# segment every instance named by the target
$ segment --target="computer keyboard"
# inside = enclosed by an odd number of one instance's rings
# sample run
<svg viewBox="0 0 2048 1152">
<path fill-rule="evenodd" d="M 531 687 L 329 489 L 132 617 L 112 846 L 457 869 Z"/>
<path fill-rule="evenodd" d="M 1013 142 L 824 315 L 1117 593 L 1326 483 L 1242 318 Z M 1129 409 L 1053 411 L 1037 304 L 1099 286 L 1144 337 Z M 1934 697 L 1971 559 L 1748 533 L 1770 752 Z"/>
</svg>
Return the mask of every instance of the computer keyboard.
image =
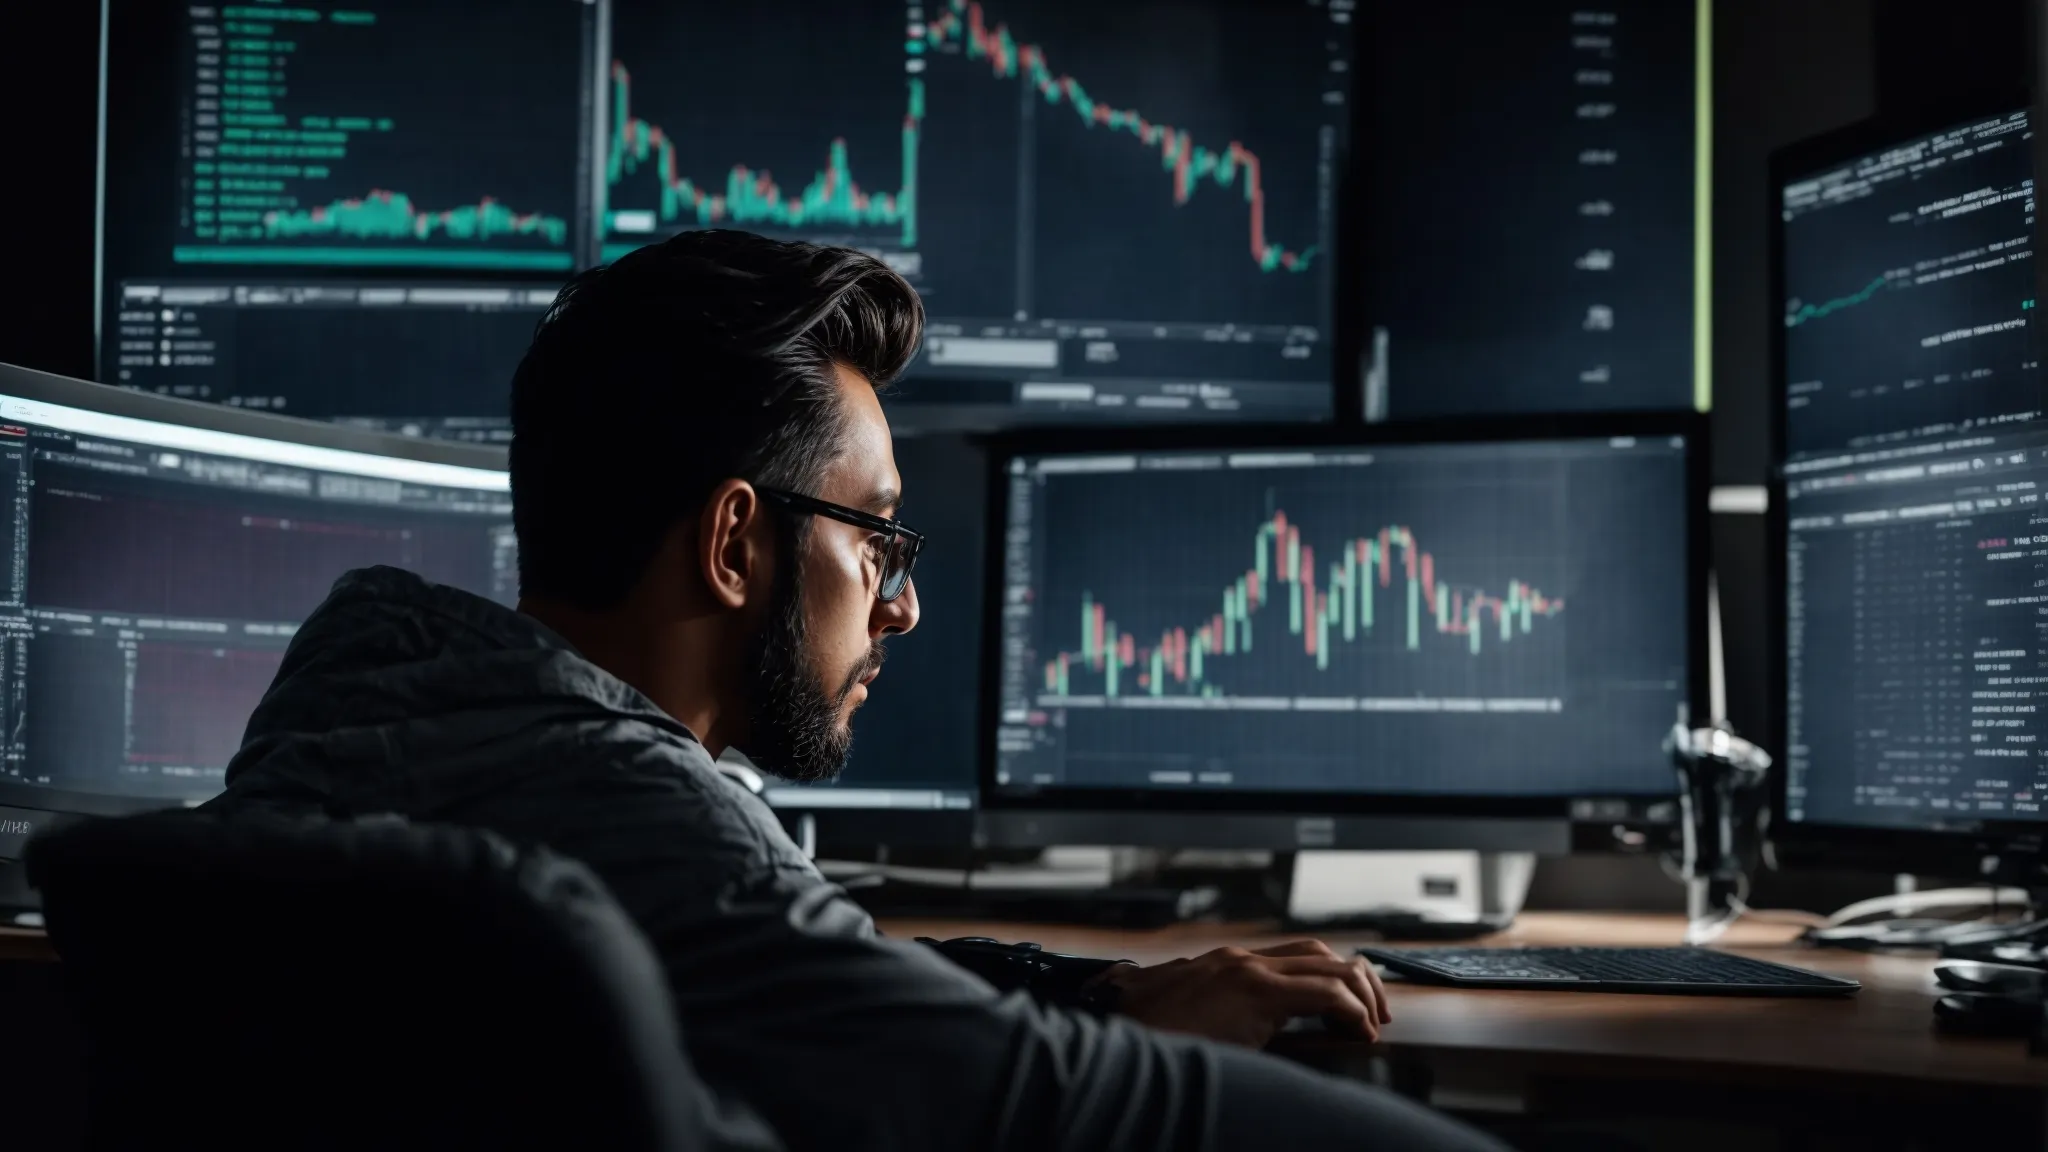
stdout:
<svg viewBox="0 0 2048 1152">
<path fill-rule="evenodd" d="M 1794 967 L 1703 948 L 1605 948 L 1601 947 L 1400 949 L 1367 947 L 1358 952 L 1386 969 L 1418 982 L 1466 987 L 1763 996 L 1832 996 L 1856 993 L 1861 983 Z"/>
</svg>

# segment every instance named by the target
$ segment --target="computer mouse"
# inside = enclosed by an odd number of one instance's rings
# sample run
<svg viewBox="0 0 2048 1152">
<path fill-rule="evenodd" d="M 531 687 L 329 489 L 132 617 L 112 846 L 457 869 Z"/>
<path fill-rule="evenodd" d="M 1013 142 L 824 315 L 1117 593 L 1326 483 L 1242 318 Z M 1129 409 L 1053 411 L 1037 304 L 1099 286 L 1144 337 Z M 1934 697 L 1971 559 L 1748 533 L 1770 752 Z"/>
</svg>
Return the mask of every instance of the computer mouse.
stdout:
<svg viewBox="0 0 2048 1152">
<path fill-rule="evenodd" d="M 2041 999 L 2048 993 L 2048 971 L 2020 965 L 1972 961 L 1951 960 L 1938 963 L 1933 971 L 1939 987 L 1958 991 L 1987 993 Z"/>
<path fill-rule="evenodd" d="M 2004 996 L 1982 993 L 1957 992 L 1938 998 L 1934 1010 L 1937 1026 L 1944 1031 L 1965 1035 L 2007 1037 L 2029 1037 L 2039 1030 L 2043 1017 L 2043 1004 L 2039 999 Z"/>
</svg>

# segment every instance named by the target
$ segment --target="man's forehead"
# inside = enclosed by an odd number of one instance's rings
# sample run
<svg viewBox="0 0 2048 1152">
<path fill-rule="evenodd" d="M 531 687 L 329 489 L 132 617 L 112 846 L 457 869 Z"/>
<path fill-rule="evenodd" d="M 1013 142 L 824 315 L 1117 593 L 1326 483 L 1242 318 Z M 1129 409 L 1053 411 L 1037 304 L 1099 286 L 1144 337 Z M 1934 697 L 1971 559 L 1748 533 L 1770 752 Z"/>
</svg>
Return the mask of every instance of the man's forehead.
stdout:
<svg viewBox="0 0 2048 1152">
<path fill-rule="evenodd" d="M 892 515 L 902 503 L 902 482 L 893 458 L 893 439 L 872 386 L 855 372 L 842 366 L 840 373 L 845 416 L 840 450 L 825 471 L 823 497 L 877 515 Z"/>
</svg>

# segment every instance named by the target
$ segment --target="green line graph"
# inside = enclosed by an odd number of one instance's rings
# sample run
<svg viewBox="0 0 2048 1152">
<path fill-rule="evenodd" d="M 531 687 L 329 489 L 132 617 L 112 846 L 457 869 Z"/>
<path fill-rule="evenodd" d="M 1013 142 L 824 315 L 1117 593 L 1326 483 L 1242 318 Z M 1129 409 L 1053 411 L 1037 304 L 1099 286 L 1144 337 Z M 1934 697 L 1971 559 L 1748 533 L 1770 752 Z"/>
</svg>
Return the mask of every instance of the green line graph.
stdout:
<svg viewBox="0 0 2048 1152">
<path fill-rule="evenodd" d="M 1786 316 L 1786 327 L 1797 327 L 1803 324 L 1864 303 L 1871 299 L 1891 282 L 1889 275 L 1881 275 L 1853 294 L 1830 299 L 1817 304 L 1804 304 Z"/>
</svg>

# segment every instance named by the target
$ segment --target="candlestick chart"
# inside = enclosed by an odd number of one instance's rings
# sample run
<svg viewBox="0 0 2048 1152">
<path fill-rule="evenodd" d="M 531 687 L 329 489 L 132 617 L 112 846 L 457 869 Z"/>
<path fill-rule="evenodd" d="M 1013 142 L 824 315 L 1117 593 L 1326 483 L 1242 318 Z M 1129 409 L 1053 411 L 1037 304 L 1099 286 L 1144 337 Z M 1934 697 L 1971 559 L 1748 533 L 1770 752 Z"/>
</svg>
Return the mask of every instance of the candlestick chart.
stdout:
<svg viewBox="0 0 2048 1152">
<path fill-rule="evenodd" d="M 1420 651 L 1426 637 L 1447 637 L 1475 658 L 1490 644 L 1509 644 L 1562 611 L 1565 603 L 1516 578 L 1497 593 L 1440 579 L 1434 557 L 1405 526 L 1385 526 L 1375 534 L 1342 541 L 1325 574 L 1319 574 L 1316 552 L 1282 510 L 1260 525 L 1253 535 L 1250 566 L 1220 589 L 1220 610 L 1192 626 L 1176 625 L 1143 639 L 1119 627 L 1106 605 L 1083 593 L 1078 645 L 1053 655 L 1043 664 L 1044 691 L 1056 696 L 1070 695 L 1083 672 L 1110 698 L 1127 692 L 1219 696 L 1227 690 L 1235 657 L 1252 653 L 1257 642 L 1293 649 L 1320 672 L 1330 669 L 1333 648 L 1391 635 L 1405 651 Z M 1285 605 L 1285 631 L 1281 631 L 1281 603 Z"/>
<path fill-rule="evenodd" d="M 959 49 L 968 61 L 982 63 L 993 78 L 1026 82 L 1046 107 L 1068 109 L 1067 126 L 1129 136 L 1142 148 L 1157 152 L 1159 171 L 1167 177 L 1172 206 L 1184 206 L 1205 185 L 1238 193 L 1247 208 L 1245 229 L 1252 263 L 1262 272 L 1307 270 L 1318 254 L 1315 245 L 1291 250 L 1268 239 L 1262 167 L 1259 156 L 1244 142 L 1198 143 L 1189 131 L 1157 120 L 1134 108 L 1119 108 L 1090 94 L 1079 79 L 1054 69 L 1043 46 L 1019 38 L 1005 22 L 993 23 L 978 0 L 948 0 L 940 14 L 924 26 L 923 43 L 936 51 Z M 913 41 L 913 51 L 923 50 Z"/>
<path fill-rule="evenodd" d="M 1384 445 L 1357 451 L 1140 452 L 1123 456 L 1050 456 L 1013 462 L 1008 495 L 996 766 L 999 785 L 1088 787 L 1596 794 L 1604 787 L 1633 792 L 1657 764 L 1655 741 L 1688 697 L 1687 462 L 1681 446 L 1620 440 L 1518 445 Z"/>
<path fill-rule="evenodd" d="M 951 314 L 1320 323 L 1330 157 L 1317 150 L 1329 132 L 1320 75 L 1290 76 L 1267 56 L 1321 51 L 1329 16 L 1311 4 L 1273 6 L 1223 0 L 1187 7 L 1178 21 L 1156 3 L 1097 26 L 1098 7 L 1060 0 L 945 0 L 911 7 L 868 0 L 827 7 L 771 3 L 689 14 L 647 0 L 617 3 L 598 161 L 603 173 L 602 254 L 607 260 L 681 230 L 726 226 L 870 248 L 888 254 Z M 779 75 L 832 74 L 831 100 L 811 85 L 759 83 L 768 65 Z M 1121 262 L 1088 238 L 1098 232 L 1143 249 Z M 1230 66 L 1191 85 L 1203 59 L 1223 56 Z M 1121 274 L 1146 280 L 1137 292 L 1097 284 Z"/>
<path fill-rule="evenodd" d="M 604 78 L 605 118 L 595 157 L 603 179 L 602 256 L 607 260 L 678 231 L 731 226 L 791 238 L 910 251 L 919 244 L 919 172 L 925 103 L 924 84 L 904 69 L 904 8 L 886 0 L 857 0 L 831 5 L 775 4 L 679 7 L 650 0 L 628 0 L 613 7 L 612 52 Z"/>
<path fill-rule="evenodd" d="M 905 248 L 916 245 L 916 181 L 919 131 L 924 114 L 923 82 L 913 77 L 907 82 L 907 105 L 902 124 L 901 184 L 893 193 L 864 191 L 854 175 L 845 137 L 831 139 L 823 166 L 796 195 L 787 194 L 770 173 L 736 163 L 725 175 L 721 186 L 701 187 L 679 169 L 675 145 L 662 128 L 633 115 L 630 75 L 623 64 L 615 61 L 611 68 L 614 130 L 606 159 L 607 182 L 613 186 L 652 163 L 659 183 L 659 206 L 650 213 L 629 209 L 623 222 L 638 232 L 685 224 L 708 227 L 726 223 L 782 229 L 827 228 L 879 228 L 897 231 Z M 609 230 L 622 232 L 620 212 L 609 212 Z"/>
<path fill-rule="evenodd" d="M 1601 608 L 1574 602 L 1577 530 L 1560 502 L 1558 468 L 1546 462 L 1418 459 L 1380 465 L 1149 469 L 1114 477 L 1047 477 L 1033 506 L 1043 517 L 1030 589 L 1030 663 L 1018 688 L 1049 708 L 1074 700 L 1104 701 L 1109 707 L 1202 707 L 1202 701 L 1309 700 L 1312 707 L 1368 708 L 1393 699 L 1550 701 L 1565 696 L 1565 659 L 1575 616 Z"/>
</svg>

